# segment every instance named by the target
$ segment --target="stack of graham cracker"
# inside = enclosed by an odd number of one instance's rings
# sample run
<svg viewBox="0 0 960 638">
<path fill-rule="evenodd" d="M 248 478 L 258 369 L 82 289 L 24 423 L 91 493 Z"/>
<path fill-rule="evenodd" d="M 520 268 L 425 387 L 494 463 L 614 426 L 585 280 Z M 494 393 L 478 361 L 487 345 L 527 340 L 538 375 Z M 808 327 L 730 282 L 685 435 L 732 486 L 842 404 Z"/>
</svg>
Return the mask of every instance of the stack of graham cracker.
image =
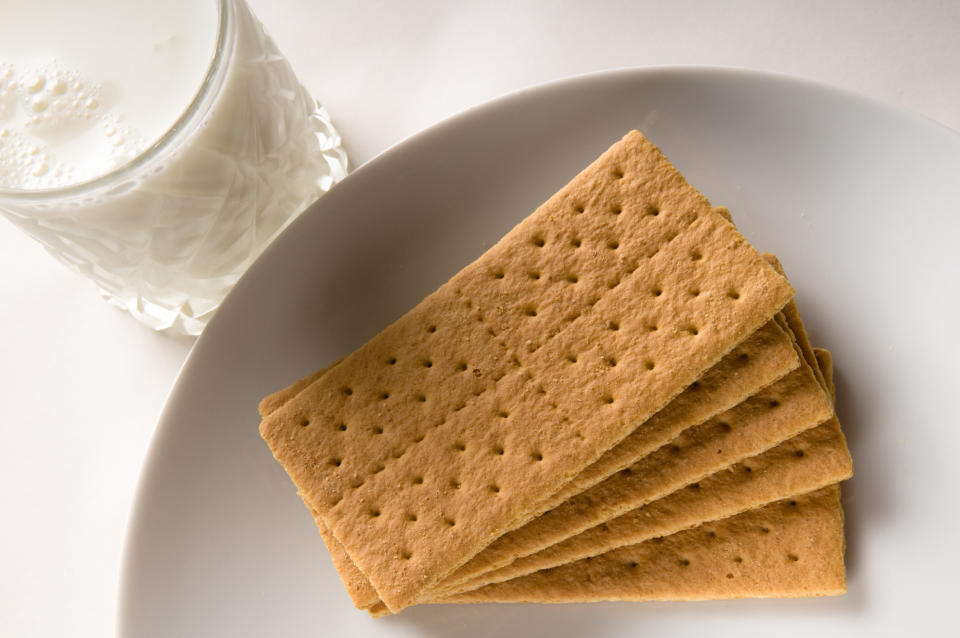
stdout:
<svg viewBox="0 0 960 638">
<path fill-rule="evenodd" d="M 845 591 L 843 519 L 837 483 L 851 476 L 852 462 L 833 410 L 832 362 L 828 352 L 811 348 L 787 281 L 774 257 L 760 255 L 735 229 L 724 209 L 714 209 L 643 135 L 632 131 L 473 263 L 353 354 L 261 402 L 261 433 L 300 491 L 355 605 L 379 616 L 419 603 L 660 600 L 831 595 Z"/>
</svg>

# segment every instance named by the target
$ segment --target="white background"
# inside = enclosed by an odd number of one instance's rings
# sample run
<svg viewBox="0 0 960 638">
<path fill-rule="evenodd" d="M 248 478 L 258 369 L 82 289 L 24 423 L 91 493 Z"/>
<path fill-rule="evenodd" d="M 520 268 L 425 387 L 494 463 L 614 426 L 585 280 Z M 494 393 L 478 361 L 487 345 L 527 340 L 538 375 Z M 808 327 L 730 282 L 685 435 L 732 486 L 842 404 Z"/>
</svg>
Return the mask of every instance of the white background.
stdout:
<svg viewBox="0 0 960 638">
<path fill-rule="evenodd" d="M 833 84 L 919 112 L 957 130 L 960 123 L 960 2 L 520 2 L 311 2 L 307 0 L 249 0 L 307 86 L 324 102 L 342 133 L 355 166 L 427 126 L 475 104 L 530 85 L 582 73 L 613 68 L 673 64 L 725 65 L 776 71 Z M 108 636 L 114 632 L 117 582 L 124 531 L 139 470 L 163 404 L 191 343 L 157 335 L 100 301 L 90 284 L 73 275 L 7 222 L 0 220 L 0 389 L 4 415 L 0 427 L 0 636 Z"/>
</svg>

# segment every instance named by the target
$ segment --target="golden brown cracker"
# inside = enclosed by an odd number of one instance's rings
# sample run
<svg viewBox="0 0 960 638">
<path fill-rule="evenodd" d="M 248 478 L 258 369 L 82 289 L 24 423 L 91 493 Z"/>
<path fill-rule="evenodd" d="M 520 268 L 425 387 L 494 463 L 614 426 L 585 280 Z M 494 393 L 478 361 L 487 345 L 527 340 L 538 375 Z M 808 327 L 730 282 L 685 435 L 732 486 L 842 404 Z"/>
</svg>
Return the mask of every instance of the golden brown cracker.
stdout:
<svg viewBox="0 0 960 638">
<path fill-rule="evenodd" d="M 659 539 L 619 549 L 591 559 L 579 561 L 451 597 L 447 602 L 541 602 L 550 603 L 591 602 L 605 600 L 640 601 L 826 596 L 845 593 L 843 516 L 839 501 L 839 486 L 833 485 L 808 494 L 779 501 L 745 513 Z"/>
<path fill-rule="evenodd" d="M 298 487 L 392 611 L 402 609 L 502 533 L 525 521 L 536 506 L 656 412 L 737 344 L 771 318 L 793 294 L 792 289 L 643 136 L 635 132 L 625 137 L 488 251 L 425 300 L 262 421 L 261 433 Z"/>
<path fill-rule="evenodd" d="M 556 535 L 563 530 L 545 521 L 556 521 L 555 508 L 562 507 L 566 502 L 651 453 L 692 426 L 698 424 L 731 407 L 774 381 L 799 363 L 791 338 L 772 320 L 738 346 L 662 410 L 575 477 L 562 489 L 540 505 L 539 510 L 546 514 L 499 538 L 437 586 L 439 592 L 455 588 L 457 584 L 508 564 L 518 557 L 538 550 L 566 537 Z M 569 531 L 568 536 L 581 530 Z M 715 467 L 731 463 L 734 459 Z M 686 473 L 689 478 L 697 474 Z"/>
</svg>

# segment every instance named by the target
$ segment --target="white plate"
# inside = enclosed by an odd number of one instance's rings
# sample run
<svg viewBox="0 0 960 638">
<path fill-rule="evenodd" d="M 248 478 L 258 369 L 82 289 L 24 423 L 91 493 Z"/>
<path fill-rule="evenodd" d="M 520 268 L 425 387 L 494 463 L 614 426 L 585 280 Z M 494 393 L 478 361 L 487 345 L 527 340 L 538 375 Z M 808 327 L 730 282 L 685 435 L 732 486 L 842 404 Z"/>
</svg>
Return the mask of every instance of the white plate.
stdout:
<svg viewBox="0 0 960 638">
<path fill-rule="evenodd" d="M 129 532 L 121 590 L 120 630 L 122 636 L 320 636 L 508 635 L 701 636 L 891 634 L 952 626 L 960 558 L 956 496 L 960 462 L 957 399 L 958 239 L 960 235 L 960 136 L 929 121 L 837 90 L 783 77 L 716 69 L 651 69 L 599 74 L 531 89 L 469 111 L 411 138 L 361 168 L 303 215 L 263 256 L 236 287 L 193 350 L 165 409 L 143 474 Z M 845 486 L 848 538 L 849 594 L 836 599 L 645 604 L 442 606 L 416 608 L 377 622 L 351 607 L 296 490 L 258 435 L 257 399 L 357 347 L 480 253 L 631 127 L 643 130 L 714 203 L 730 206 L 742 231 L 760 248 L 778 253 L 789 272 L 815 343 L 835 351 L 840 413 L 855 460 L 856 478 Z"/>
</svg>

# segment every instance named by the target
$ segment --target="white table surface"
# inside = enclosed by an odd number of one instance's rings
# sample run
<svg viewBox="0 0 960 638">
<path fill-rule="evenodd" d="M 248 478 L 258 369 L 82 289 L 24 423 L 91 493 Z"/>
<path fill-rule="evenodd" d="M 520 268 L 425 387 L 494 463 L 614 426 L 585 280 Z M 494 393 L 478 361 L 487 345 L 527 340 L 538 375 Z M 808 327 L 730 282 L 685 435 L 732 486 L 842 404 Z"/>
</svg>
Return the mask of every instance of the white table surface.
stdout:
<svg viewBox="0 0 960 638">
<path fill-rule="evenodd" d="M 575 2 L 313 2 L 306 0 L 249 0 L 307 86 L 324 102 L 342 133 L 354 167 L 431 124 L 478 103 L 533 84 L 588 72 L 622 67 L 686 64 L 734 66 L 781 72 L 839 86 L 916 111 L 960 131 L 960 3 L 952 1 L 898 2 L 859 1 L 791 2 L 749 1 Z M 118 576 L 125 529 L 139 471 L 164 402 L 192 343 L 155 334 L 99 300 L 90 284 L 68 271 L 12 225 L 0 219 L 0 390 L 6 415 L 0 424 L 0 636 L 107 636 L 114 633 Z"/>
</svg>

